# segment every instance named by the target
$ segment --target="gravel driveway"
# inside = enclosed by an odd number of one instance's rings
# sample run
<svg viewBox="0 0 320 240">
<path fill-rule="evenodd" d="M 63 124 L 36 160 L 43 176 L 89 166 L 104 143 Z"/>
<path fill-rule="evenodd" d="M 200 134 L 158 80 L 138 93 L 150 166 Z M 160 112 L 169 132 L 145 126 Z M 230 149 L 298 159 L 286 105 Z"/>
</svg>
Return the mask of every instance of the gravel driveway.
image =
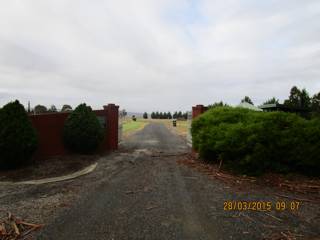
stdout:
<svg viewBox="0 0 320 240">
<path fill-rule="evenodd" d="M 162 239 L 166 240 L 177 239 L 268 239 L 272 237 L 291 235 L 296 239 L 316 239 L 320 234 L 320 216 L 319 203 L 302 202 L 298 211 L 272 211 L 268 212 L 250 211 L 224 211 L 224 201 L 231 200 L 270 201 L 275 202 L 279 200 L 273 193 L 273 189 L 265 188 L 258 190 L 248 189 L 240 191 L 224 182 L 210 179 L 209 177 L 186 166 L 177 164 L 177 160 L 183 158 L 190 150 L 183 139 L 173 134 L 163 125 L 156 123 L 151 123 L 141 131 L 132 136 L 123 143 L 119 151 L 101 159 L 99 166 L 96 172 L 85 177 L 64 183 L 46 186 L 55 190 L 56 195 L 59 189 L 76 189 L 77 197 L 70 198 L 70 207 L 63 208 L 55 212 L 55 217 L 47 221 L 48 224 L 36 239 L 70 240 L 74 239 L 81 240 L 155 239 Z M 35 195 L 42 189 L 34 189 Z"/>
</svg>

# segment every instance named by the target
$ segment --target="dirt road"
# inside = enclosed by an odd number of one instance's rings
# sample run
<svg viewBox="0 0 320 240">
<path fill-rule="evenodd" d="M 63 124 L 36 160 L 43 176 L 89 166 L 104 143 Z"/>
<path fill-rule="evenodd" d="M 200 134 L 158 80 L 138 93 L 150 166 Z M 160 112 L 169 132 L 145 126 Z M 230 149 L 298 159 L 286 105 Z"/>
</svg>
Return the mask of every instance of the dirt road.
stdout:
<svg viewBox="0 0 320 240">
<path fill-rule="evenodd" d="M 163 239 L 167 240 L 180 239 L 262 239 L 277 233 L 293 233 L 297 239 L 302 239 L 306 236 L 314 237 L 320 234 L 320 217 L 319 204 L 307 203 L 302 203 L 300 211 L 294 212 L 286 211 L 282 212 L 272 211 L 268 213 L 262 212 L 240 212 L 223 210 L 225 200 L 248 200 L 275 201 L 280 200 L 270 193 L 270 189 L 266 188 L 258 192 L 250 189 L 235 192 L 233 187 L 219 181 L 210 179 L 205 175 L 185 166 L 177 164 L 177 160 L 183 158 L 184 154 L 190 151 L 184 140 L 170 132 L 164 125 L 153 123 L 148 125 L 141 131 L 132 136 L 123 143 L 120 150 L 101 160 L 100 168 L 97 173 L 101 181 L 87 186 L 85 181 L 90 181 L 90 177 L 78 180 L 83 186 L 82 196 L 70 209 L 62 213 L 41 232 L 37 239 L 71 240 L 75 239 L 79 240 L 102 239 L 106 240 L 139 239 Z M 110 171 L 110 166 L 102 167 L 108 161 L 115 161 L 113 175 L 106 176 Z M 107 176 L 108 180 L 104 180 Z"/>
</svg>

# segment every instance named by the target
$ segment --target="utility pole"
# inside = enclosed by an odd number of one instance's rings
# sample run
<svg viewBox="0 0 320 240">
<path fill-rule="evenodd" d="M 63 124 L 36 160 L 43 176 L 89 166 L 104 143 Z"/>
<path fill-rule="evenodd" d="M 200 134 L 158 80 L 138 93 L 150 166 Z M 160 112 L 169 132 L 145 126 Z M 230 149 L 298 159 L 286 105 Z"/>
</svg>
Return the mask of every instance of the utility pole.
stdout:
<svg viewBox="0 0 320 240">
<path fill-rule="evenodd" d="M 28 101 L 28 110 L 27 110 L 29 114 L 31 112 L 30 103 L 30 101 Z"/>
</svg>

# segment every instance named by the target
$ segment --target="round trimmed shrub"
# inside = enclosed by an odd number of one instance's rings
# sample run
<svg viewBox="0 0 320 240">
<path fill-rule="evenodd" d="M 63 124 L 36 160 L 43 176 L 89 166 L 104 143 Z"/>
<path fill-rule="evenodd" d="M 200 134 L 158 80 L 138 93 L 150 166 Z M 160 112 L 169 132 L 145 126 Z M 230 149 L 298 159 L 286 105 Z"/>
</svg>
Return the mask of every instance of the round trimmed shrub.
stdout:
<svg viewBox="0 0 320 240">
<path fill-rule="evenodd" d="M 277 112 L 257 112 L 245 109 L 226 107 L 219 107 L 209 110 L 203 114 L 192 122 L 192 128 L 193 146 L 200 154 L 200 156 L 208 161 L 218 161 L 223 160 L 223 164 L 227 167 L 241 173 L 256 175 L 262 174 L 266 172 L 277 172 L 284 173 L 297 172 L 312 175 L 319 176 L 320 170 L 320 119 L 307 120 L 293 113 Z"/>
<path fill-rule="evenodd" d="M 16 100 L 5 105 L 0 111 L 0 168 L 16 168 L 29 163 L 31 158 L 37 147 L 38 143 L 37 137 L 36 133 L 26 112 L 23 106 Z"/>
<path fill-rule="evenodd" d="M 87 106 L 83 103 L 78 106 L 69 116 L 66 120 L 64 127 L 63 134 L 64 142 L 67 148 L 74 152 L 87 154 L 95 151 L 103 139 L 104 133 L 103 135 L 103 130 L 95 114 L 92 110 L 90 106 Z"/>
</svg>

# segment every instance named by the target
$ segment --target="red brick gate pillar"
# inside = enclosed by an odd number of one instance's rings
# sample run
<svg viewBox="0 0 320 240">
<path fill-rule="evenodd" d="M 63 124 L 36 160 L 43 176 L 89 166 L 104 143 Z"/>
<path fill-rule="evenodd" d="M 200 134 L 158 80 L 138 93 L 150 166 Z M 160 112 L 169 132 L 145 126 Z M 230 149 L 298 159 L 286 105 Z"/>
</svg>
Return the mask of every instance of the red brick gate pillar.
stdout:
<svg viewBox="0 0 320 240">
<path fill-rule="evenodd" d="M 192 108 L 192 117 L 193 119 L 205 112 L 207 109 L 208 108 L 203 105 L 197 105 L 193 107 Z"/>
<path fill-rule="evenodd" d="M 208 108 L 203 105 L 195 105 L 197 106 L 193 106 L 192 109 L 192 119 L 194 119 L 202 114 L 206 111 L 207 111 Z M 199 157 L 197 152 L 192 146 L 192 152 L 197 159 Z"/>
<path fill-rule="evenodd" d="M 104 106 L 104 109 L 106 113 L 106 132 L 107 130 L 106 139 L 106 143 L 108 147 L 109 150 L 114 150 L 118 149 L 118 126 L 119 110 L 119 106 L 117 106 L 114 104 L 109 104 L 106 106 Z"/>
</svg>

